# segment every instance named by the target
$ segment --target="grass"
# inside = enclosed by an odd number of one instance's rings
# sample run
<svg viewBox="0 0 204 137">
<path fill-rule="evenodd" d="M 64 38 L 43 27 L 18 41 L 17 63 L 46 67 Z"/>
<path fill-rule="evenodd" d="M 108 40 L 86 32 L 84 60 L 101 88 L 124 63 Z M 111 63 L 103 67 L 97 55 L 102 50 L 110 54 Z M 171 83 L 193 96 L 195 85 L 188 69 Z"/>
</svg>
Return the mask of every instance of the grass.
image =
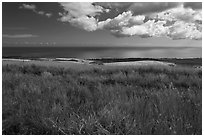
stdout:
<svg viewBox="0 0 204 137">
<path fill-rule="evenodd" d="M 55 135 L 60 134 L 104 134 L 115 135 L 119 134 L 124 135 L 136 134 L 140 135 L 169 134 L 198 134 L 202 134 L 202 71 L 197 69 L 180 67 L 148 66 L 140 67 L 103 67 L 84 69 L 78 69 L 54 67 L 47 67 L 32 65 L 24 65 L 10 64 L 8 65 L 3 65 L 2 72 L 2 134 L 33 134 L 37 135 L 46 134 L 51 134 Z"/>
</svg>

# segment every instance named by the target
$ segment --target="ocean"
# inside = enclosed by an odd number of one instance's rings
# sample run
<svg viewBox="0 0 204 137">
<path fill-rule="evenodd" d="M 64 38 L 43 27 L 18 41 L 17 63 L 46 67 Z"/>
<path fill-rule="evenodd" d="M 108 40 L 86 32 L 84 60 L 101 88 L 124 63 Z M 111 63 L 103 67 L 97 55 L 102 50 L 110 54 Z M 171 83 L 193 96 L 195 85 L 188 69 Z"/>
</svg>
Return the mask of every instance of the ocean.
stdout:
<svg viewBox="0 0 204 137">
<path fill-rule="evenodd" d="M 86 59 L 95 58 L 143 58 L 183 58 L 202 57 L 202 48 L 200 47 L 3 47 L 2 50 L 2 56 L 5 57 L 20 57 L 27 58 L 25 57 L 44 58 L 54 58 L 58 57 L 67 58 L 82 58 Z"/>
</svg>

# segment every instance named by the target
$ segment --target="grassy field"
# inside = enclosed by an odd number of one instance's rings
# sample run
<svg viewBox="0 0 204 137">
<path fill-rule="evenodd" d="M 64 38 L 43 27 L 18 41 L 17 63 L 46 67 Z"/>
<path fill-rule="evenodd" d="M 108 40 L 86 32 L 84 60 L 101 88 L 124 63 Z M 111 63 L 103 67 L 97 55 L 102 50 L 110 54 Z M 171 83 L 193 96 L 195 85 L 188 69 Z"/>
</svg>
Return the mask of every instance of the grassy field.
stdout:
<svg viewBox="0 0 204 137">
<path fill-rule="evenodd" d="M 2 134 L 33 134 L 37 135 L 42 134 L 116 134 L 128 135 L 133 134 L 151 135 L 158 134 L 202 134 L 202 73 L 201 69 L 195 69 L 191 67 L 168 67 L 162 66 L 122 67 L 89 67 L 89 69 L 75 68 L 70 67 L 68 68 L 49 66 L 49 67 L 29 64 L 25 65 L 13 64 L 3 64 L 2 71 Z"/>
</svg>

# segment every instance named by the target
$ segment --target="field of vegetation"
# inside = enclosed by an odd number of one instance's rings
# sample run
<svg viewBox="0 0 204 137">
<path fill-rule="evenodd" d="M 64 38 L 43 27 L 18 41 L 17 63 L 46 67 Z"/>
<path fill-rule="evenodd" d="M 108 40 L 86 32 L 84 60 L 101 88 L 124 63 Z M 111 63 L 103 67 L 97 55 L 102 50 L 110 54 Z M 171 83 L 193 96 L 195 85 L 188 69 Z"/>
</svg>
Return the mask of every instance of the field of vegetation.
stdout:
<svg viewBox="0 0 204 137">
<path fill-rule="evenodd" d="M 42 134 L 92 134 L 110 134 L 114 135 L 118 134 L 123 135 L 140 134 L 144 135 L 165 134 L 202 134 L 202 70 L 189 67 L 176 67 L 154 66 L 107 68 L 100 67 L 87 69 L 79 69 L 52 67 L 47 67 L 32 65 L 24 65 L 11 64 L 2 66 L 2 134 L 33 134 L 37 135 Z"/>
</svg>

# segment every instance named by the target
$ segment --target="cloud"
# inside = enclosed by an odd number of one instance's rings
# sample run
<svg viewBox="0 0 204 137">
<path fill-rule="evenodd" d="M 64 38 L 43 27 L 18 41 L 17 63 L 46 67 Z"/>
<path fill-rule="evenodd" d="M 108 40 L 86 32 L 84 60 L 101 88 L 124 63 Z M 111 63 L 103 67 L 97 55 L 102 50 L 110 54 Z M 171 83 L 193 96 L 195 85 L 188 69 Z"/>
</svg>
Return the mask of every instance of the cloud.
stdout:
<svg viewBox="0 0 204 137">
<path fill-rule="evenodd" d="M 128 12 L 125 12 L 119 15 L 113 19 L 107 19 L 106 21 L 102 21 L 98 23 L 98 29 L 103 29 L 110 30 L 112 33 L 113 34 L 120 37 L 120 35 L 123 36 L 128 35 L 126 36 L 138 35 L 136 34 L 141 35 L 139 34 L 144 35 L 145 34 L 145 30 L 143 26 L 142 25 L 140 29 L 140 25 L 144 23 L 145 16 L 140 15 L 136 16 L 132 16 L 132 14 L 129 10 Z"/>
<path fill-rule="evenodd" d="M 67 14 L 72 17 L 90 16 L 94 16 L 102 12 L 103 12 L 104 9 L 100 6 L 96 5 L 91 4 L 93 3 L 87 2 L 79 2 L 73 3 L 75 2 L 71 2 L 67 3 L 60 3 L 64 10 L 70 13 Z"/>
<path fill-rule="evenodd" d="M 13 35 L 7 34 L 3 34 L 2 37 L 5 38 L 26 38 L 39 37 L 37 35 L 29 34 L 17 34 Z"/>
<path fill-rule="evenodd" d="M 153 19 L 158 20 L 162 20 L 167 22 L 163 25 L 166 26 L 168 26 L 169 31 L 167 35 L 168 36 L 174 39 L 194 39 L 198 40 L 202 39 L 202 10 L 194 10 L 190 8 L 185 8 L 185 6 L 181 5 L 181 6 L 161 12 L 157 14 L 153 14 Z"/>
<path fill-rule="evenodd" d="M 119 29 L 122 27 L 128 26 L 130 24 L 129 21 L 130 19 L 134 20 L 132 18 L 132 14 L 129 10 L 128 12 L 123 12 L 123 13 L 118 15 L 118 16 L 112 19 L 108 19 L 104 21 L 99 22 L 98 25 L 100 29 L 114 30 Z"/>
<path fill-rule="evenodd" d="M 45 16 L 49 17 L 48 18 L 52 16 L 52 13 L 45 13 Z"/>
<path fill-rule="evenodd" d="M 185 7 L 182 5 L 176 8 L 170 9 L 159 13 L 153 14 L 150 16 L 155 16 L 154 18 L 165 20 L 172 21 L 181 20 L 186 22 L 190 22 L 201 21 L 202 23 L 202 11 L 200 10 L 195 10 L 187 8 L 183 8 Z"/>
<path fill-rule="evenodd" d="M 22 4 L 19 8 L 23 9 L 34 10 L 32 11 L 36 10 L 36 6 L 33 4 L 28 5 L 30 4 Z"/>
<path fill-rule="evenodd" d="M 88 31 L 93 31 L 97 29 L 97 22 L 94 17 L 90 17 L 90 18 L 86 16 L 82 16 L 84 17 L 77 18 L 70 20 L 70 23 L 73 24 L 73 25 L 81 28 Z"/>
<path fill-rule="evenodd" d="M 46 13 L 43 11 L 38 11 L 37 14 L 44 15 Z"/>
<path fill-rule="evenodd" d="M 167 27 L 162 26 L 166 23 L 165 21 L 161 21 L 155 22 L 155 20 L 150 20 L 144 23 L 145 17 L 146 16 L 142 15 L 133 16 L 131 12 L 129 11 L 127 12 L 125 12 L 119 15 L 113 19 L 110 19 L 105 21 L 99 22 L 99 28 L 102 29 L 110 30 L 112 34 L 118 37 L 131 36 L 136 35 L 143 38 L 155 36 L 164 36 L 167 31 Z"/>
<path fill-rule="evenodd" d="M 117 13 L 120 14 L 126 11 L 127 11 L 127 9 L 131 6 L 129 5 L 133 4 L 133 2 L 97 2 L 93 4 L 99 5 L 105 8 L 109 9 L 109 11 L 113 11 L 112 10 L 119 12 Z"/>
<path fill-rule="evenodd" d="M 96 2 L 96 4 L 97 4 L 104 7 L 109 8 L 115 10 L 113 9 L 117 9 L 118 11 L 125 12 L 130 11 L 134 14 L 132 15 L 137 15 L 149 13 L 156 12 L 164 11 L 164 10 L 176 7 L 181 4 L 183 3 L 171 2 Z"/>
<path fill-rule="evenodd" d="M 94 5 L 93 3 L 87 2 L 79 2 L 75 3 L 69 2 L 71 3 L 60 3 L 60 4 L 63 8 L 65 12 L 64 13 L 60 13 L 61 17 L 59 20 L 63 22 L 68 22 L 75 26 L 83 29 L 89 31 L 93 31 L 97 29 L 97 22 L 98 22 L 96 18 L 93 18 L 97 15 L 98 15 L 103 12 L 108 12 L 109 10 L 102 7 L 98 5 Z"/>
<path fill-rule="evenodd" d="M 133 36 L 135 35 L 143 38 L 150 37 L 168 37 L 174 39 L 193 39 L 198 40 L 202 39 L 202 23 L 195 22 L 198 21 L 198 20 L 202 22 L 201 16 L 201 12 L 194 11 L 191 9 L 185 9 L 181 6 L 173 9 L 167 10 L 165 12 L 155 13 L 148 18 L 145 22 L 146 16 L 144 15 L 140 15 L 134 16 L 130 11 L 122 13 L 113 19 L 107 19 L 106 21 L 102 21 L 98 23 L 98 27 L 99 29 L 103 29 L 110 30 L 112 34 L 118 37 Z"/>
<path fill-rule="evenodd" d="M 104 30 L 109 30 L 113 35 L 117 37 L 138 36 L 143 38 L 152 37 L 167 37 L 173 39 L 193 39 L 198 40 L 202 39 L 202 10 L 197 3 L 191 3 L 159 2 L 153 2 L 123 3 L 102 3 L 60 3 L 64 10 L 64 13 L 60 13 L 60 21 L 64 22 L 68 22 L 74 26 L 83 29 L 87 31 Z M 109 13 L 110 11 L 116 9 L 122 9 L 120 14 L 117 15 L 111 19 L 109 18 L 105 20 L 99 21 L 100 15 L 104 13 Z"/>
<path fill-rule="evenodd" d="M 23 4 L 18 8 L 23 9 L 25 9 L 30 10 L 37 14 L 42 15 L 44 15 L 48 17 L 48 18 L 52 16 L 52 13 L 47 13 L 43 11 L 39 11 L 35 9 L 37 9 L 36 5 L 32 4 L 28 5 L 30 4 Z"/>
<path fill-rule="evenodd" d="M 195 24 L 193 23 L 187 23 L 183 21 L 177 21 L 173 26 L 168 29 L 170 29 L 170 33 L 167 35 L 173 39 L 190 39 L 201 40 L 202 38 L 202 32 L 198 30 Z"/>
</svg>

